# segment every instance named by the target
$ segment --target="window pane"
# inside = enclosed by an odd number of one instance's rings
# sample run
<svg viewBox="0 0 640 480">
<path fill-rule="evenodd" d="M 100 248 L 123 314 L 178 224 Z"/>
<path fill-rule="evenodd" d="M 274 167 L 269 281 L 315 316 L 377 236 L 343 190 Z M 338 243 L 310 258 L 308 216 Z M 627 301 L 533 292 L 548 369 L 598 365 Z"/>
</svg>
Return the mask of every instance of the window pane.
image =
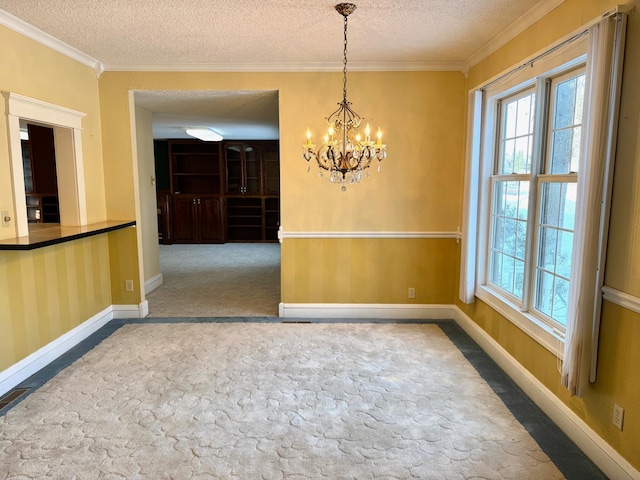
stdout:
<svg viewBox="0 0 640 480">
<path fill-rule="evenodd" d="M 542 212 L 541 225 L 558 226 L 559 211 L 562 183 L 548 183 L 544 185 L 544 199 L 542 203 Z"/>
<path fill-rule="evenodd" d="M 556 263 L 555 268 L 557 274 L 566 278 L 569 278 L 570 272 L 572 253 L 573 237 L 573 233 L 560 230 L 557 236 L 557 242 Z"/>
<path fill-rule="evenodd" d="M 566 327 L 566 321 L 569 291 L 569 281 L 556 277 L 555 281 L 552 311 L 551 317 Z"/>
<path fill-rule="evenodd" d="M 572 145 L 573 129 L 565 129 L 563 130 L 555 131 L 553 134 L 553 144 L 551 169 L 550 173 L 563 174 L 569 172 L 572 158 Z"/>
<path fill-rule="evenodd" d="M 514 258 L 510 256 L 504 255 L 503 258 L 501 277 L 501 287 L 506 290 L 510 292 L 514 292 L 514 280 L 515 262 Z"/>
<path fill-rule="evenodd" d="M 559 323 L 566 326 L 566 320 L 574 234 L 575 205 L 577 184 L 560 182 L 544 182 L 541 189 L 541 220 L 538 226 L 538 244 L 536 264 L 535 303 L 535 308 Z"/>
<path fill-rule="evenodd" d="M 577 172 L 579 167 L 582 116 L 583 112 L 585 75 L 584 74 L 556 83 L 554 87 L 554 99 L 552 107 L 552 121 L 548 173 L 565 174 L 571 172 Z"/>
<path fill-rule="evenodd" d="M 557 84 L 556 89 L 555 116 L 555 123 L 554 127 L 557 129 L 567 127 L 573 125 L 575 107 L 576 93 L 576 79 L 574 78 Z"/>
<path fill-rule="evenodd" d="M 527 226 L 526 222 L 518 221 L 516 228 L 516 248 L 515 255 L 517 259 L 523 260 L 525 259 L 526 245 L 526 232 Z"/>
<path fill-rule="evenodd" d="M 556 254 L 557 232 L 555 229 L 547 228 L 541 228 L 540 241 L 540 251 L 538 265 L 539 268 L 544 269 L 550 272 L 555 272 Z"/>
<path fill-rule="evenodd" d="M 516 130 L 516 136 L 527 136 L 531 131 L 534 107 L 532 101 L 534 95 L 532 94 L 524 97 L 518 100 L 517 107 Z"/>
<path fill-rule="evenodd" d="M 516 99 L 503 101 L 502 112 L 503 119 L 500 135 L 500 154 L 497 171 L 498 174 L 529 173 L 531 168 L 535 109 L 535 92 Z"/>
<path fill-rule="evenodd" d="M 492 232 L 494 248 L 500 251 L 502 251 L 504 243 L 504 219 L 500 217 L 496 217 L 494 221 L 493 226 L 493 232 Z"/>
<path fill-rule="evenodd" d="M 522 298 L 523 294 L 524 282 L 524 262 L 516 259 L 515 264 L 515 275 L 514 282 L 515 280 L 514 291 L 514 295 L 519 298 Z"/>
<path fill-rule="evenodd" d="M 558 201 L 562 208 L 559 212 L 560 217 L 559 220 L 559 224 L 561 228 L 573 231 L 574 230 L 577 193 L 577 183 L 563 183 L 561 190 L 561 197 Z"/>
<path fill-rule="evenodd" d="M 493 195 L 494 194 L 493 204 L 490 255 L 490 267 L 489 278 L 490 282 L 511 293 L 521 300 L 524 284 L 524 261 L 526 254 L 527 228 L 527 215 L 529 196 L 529 181 L 494 181 Z"/>
<path fill-rule="evenodd" d="M 545 271 L 539 270 L 538 272 L 536 286 L 536 297 L 535 308 L 551 318 L 552 312 L 553 290 L 554 276 Z"/>
</svg>

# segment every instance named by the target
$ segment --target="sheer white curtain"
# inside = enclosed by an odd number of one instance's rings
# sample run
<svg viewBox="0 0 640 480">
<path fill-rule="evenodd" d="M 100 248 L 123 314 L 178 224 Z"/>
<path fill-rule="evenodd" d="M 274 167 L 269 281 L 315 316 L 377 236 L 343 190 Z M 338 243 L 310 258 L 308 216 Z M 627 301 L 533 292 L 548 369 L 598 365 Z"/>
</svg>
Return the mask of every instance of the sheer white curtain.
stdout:
<svg viewBox="0 0 640 480">
<path fill-rule="evenodd" d="M 462 242 L 461 250 L 462 254 L 459 293 L 459 297 L 462 302 L 469 304 L 474 302 L 475 297 L 476 275 L 477 224 L 478 220 L 478 201 L 480 154 L 481 126 L 483 94 L 481 90 L 469 92 L 468 107 L 467 130 L 468 134 L 467 143 L 465 176 Z"/>
<path fill-rule="evenodd" d="M 626 16 L 617 13 L 590 27 L 587 61 L 587 88 L 582 139 L 582 157 L 580 165 L 574 244 L 572 256 L 572 279 L 580 279 L 571 282 L 569 298 L 569 309 L 562 370 L 562 383 L 573 395 L 581 396 L 590 379 L 595 380 L 602 290 L 604 259 L 607 238 L 611 180 L 615 150 L 620 74 Z"/>
</svg>

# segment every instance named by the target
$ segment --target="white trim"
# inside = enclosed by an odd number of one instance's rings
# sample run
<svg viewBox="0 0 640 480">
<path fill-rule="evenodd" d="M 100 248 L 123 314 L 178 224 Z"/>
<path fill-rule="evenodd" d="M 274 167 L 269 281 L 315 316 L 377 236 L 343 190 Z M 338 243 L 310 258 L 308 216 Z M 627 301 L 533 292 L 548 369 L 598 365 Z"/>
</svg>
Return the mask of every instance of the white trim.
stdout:
<svg viewBox="0 0 640 480">
<path fill-rule="evenodd" d="M 13 115 L 24 119 L 33 120 L 53 125 L 74 129 L 82 129 L 82 118 L 86 116 L 86 113 L 78 111 L 11 92 L 2 92 L 6 100 L 6 115 Z"/>
<path fill-rule="evenodd" d="M 509 27 L 502 31 L 463 62 L 462 72 L 467 72 L 472 67 L 496 51 L 525 30 L 563 3 L 566 0 L 544 0 L 537 3 L 520 17 L 510 24 Z"/>
<path fill-rule="evenodd" d="M 247 62 L 222 62 L 218 63 L 150 63 L 146 64 L 110 63 L 101 64 L 104 71 L 141 71 L 196 72 L 330 72 L 343 71 L 343 63 L 323 63 L 319 62 L 299 63 L 276 62 L 272 63 L 260 62 L 251 63 Z M 349 71 L 362 71 L 366 72 L 385 71 L 462 71 L 463 62 L 405 62 L 363 63 L 349 62 Z"/>
<path fill-rule="evenodd" d="M 498 296 L 485 286 L 478 286 L 476 290 L 476 296 L 481 300 L 500 314 L 560 359 L 562 359 L 564 354 L 564 343 L 561 332 L 556 331 L 533 315 L 520 311 L 517 306 Z"/>
<path fill-rule="evenodd" d="M 139 318 L 144 318 L 148 316 L 149 314 L 149 305 L 147 300 L 145 300 L 139 304 Z"/>
<path fill-rule="evenodd" d="M 144 286 L 145 295 L 147 295 L 156 289 L 163 285 L 163 275 L 164 274 L 160 273 L 145 281 Z"/>
<path fill-rule="evenodd" d="M 37 42 L 52 49 L 93 69 L 98 73 L 100 69 L 100 62 L 96 59 L 41 30 L 11 14 L 4 10 L 0 9 L 0 24 Z"/>
<path fill-rule="evenodd" d="M 452 312 L 455 320 L 465 331 L 500 367 L 525 393 L 532 401 L 537 404 L 563 432 L 610 478 L 622 480 L 640 480 L 640 472 L 636 469 L 567 406 L 562 402 L 545 386 L 519 363 L 498 343 L 455 305 Z"/>
<path fill-rule="evenodd" d="M 442 238 L 450 238 L 460 240 L 462 235 L 460 231 L 452 232 L 328 232 L 324 231 L 314 232 L 287 232 L 279 229 L 279 239 L 296 238 L 342 238 L 346 239 L 361 238 L 423 238 L 427 239 Z"/>
<path fill-rule="evenodd" d="M 3 395 L 59 357 L 94 333 L 113 319 L 113 307 L 110 306 L 79 325 L 0 373 L 0 395 Z"/>
<path fill-rule="evenodd" d="M 279 303 L 279 316 L 283 318 L 363 318 L 390 319 L 452 319 L 452 305 L 398 304 L 367 304 L 309 303 Z"/>
<path fill-rule="evenodd" d="M 603 295 L 603 299 L 609 302 L 630 310 L 636 313 L 640 313 L 640 298 L 623 292 L 610 287 L 604 286 L 602 289 Z"/>
<path fill-rule="evenodd" d="M 147 315 L 142 316 L 142 313 L 144 313 L 146 303 L 147 314 L 148 312 L 148 303 L 146 300 L 140 304 L 136 305 L 112 305 L 113 315 L 114 319 L 141 318 Z"/>
<path fill-rule="evenodd" d="M 81 128 L 85 113 L 11 92 L 2 92 L 5 99 L 5 111 L 7 119 L 14 207 L 14 217 L 16 221 L 16 237 L 21 237 L 29 234 L 27 217 L 22 154 L 20 139 L 20 119 L 31 120 L 53 126 L 55 142 L 61 222 L 61 226 L 79 226 L 87 224 L 87 215 Z"/>
</svg>

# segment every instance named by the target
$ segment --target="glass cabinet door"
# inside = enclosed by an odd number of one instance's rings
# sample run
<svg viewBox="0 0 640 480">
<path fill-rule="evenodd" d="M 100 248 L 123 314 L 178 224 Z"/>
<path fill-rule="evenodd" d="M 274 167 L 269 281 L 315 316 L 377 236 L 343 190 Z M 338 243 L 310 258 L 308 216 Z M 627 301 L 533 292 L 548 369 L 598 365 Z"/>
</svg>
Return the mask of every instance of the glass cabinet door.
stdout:
<svg viewBox="0 0 640 480">
<path fill-rule="evenodd" d="M 250 145 L 244 145 L 245 175 L 245 189 L 244 193 L 255 194 L 261 194 L 261 176 L 260 153 L 258 147 Z"/>
<path fill-rule="evenodd" d="M 244 183 L 243 185 L 242 166 L 242 145 L 230 144 L 225 147 L 226 168 L 227 172 L 226 179 L 226 193 L 244 193 L 243 191 Z"/>
</svg>

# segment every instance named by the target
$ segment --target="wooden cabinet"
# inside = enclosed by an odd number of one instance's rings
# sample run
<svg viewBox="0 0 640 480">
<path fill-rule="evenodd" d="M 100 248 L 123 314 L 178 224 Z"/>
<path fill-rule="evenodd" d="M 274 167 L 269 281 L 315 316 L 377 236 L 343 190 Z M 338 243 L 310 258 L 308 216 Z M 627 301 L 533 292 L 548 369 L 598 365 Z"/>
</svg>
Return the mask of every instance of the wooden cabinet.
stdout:
<svg viewBox="0 0 640 480">
<path fill-rule="evenodd" d="M 279 226 L 279 193 L 280 189 L 279 141 L 227 141 L 218 143 L 189 140 L 169 140 L 166 147 L 155 142 L 156 157 L 159 151 L 168 151 L 169 161 L 156 158 L 156 167 L 168 162 L 170 187 L 168 192 L 158 191 L 159 237 L 162 243 L 201 243 L 277 241 L 277 234 Z"/>
<path fill-rule="evenodd" d="M 220 151 L 220 143 L 185 140 L 172 140 L 168 142 L 170 174 L 170 198 L 160 207 L 164 210 L 163 217 L 168 224 L 163 228 L 163 243 L 220 243 L 224 241 L 224 230 L 221 203 L 222 165 Z"/>
<path fill-rule="evenodd" d="M 38 125 L 27 124 L 29 140 L 22 140 L 22 152 L 27 212 L 28 223 L 60 223 L 60 218 L 57 181 L 57 174 L 55 154 L 54 133 L 52 128 Z"/>
<path fill-rule="evenodd" d="M 225 186 L 226 202 L 225 209 L 226 239 L 231 242 L 252 241 L 277 241 L 277 232 L 279 224 L 279 141 L 246 141 L 244 142 L 223 142 L 226 175 Z"/>
<path fill-rule="evenodd" d="M 222 225 L 221 204 L 219 197 L 212 197 L 180 194 L 172 196 L 172 210 L 171 214 L 172 228 L 172 243 L 224 243 L 224 237 Z"/>
</svg>

